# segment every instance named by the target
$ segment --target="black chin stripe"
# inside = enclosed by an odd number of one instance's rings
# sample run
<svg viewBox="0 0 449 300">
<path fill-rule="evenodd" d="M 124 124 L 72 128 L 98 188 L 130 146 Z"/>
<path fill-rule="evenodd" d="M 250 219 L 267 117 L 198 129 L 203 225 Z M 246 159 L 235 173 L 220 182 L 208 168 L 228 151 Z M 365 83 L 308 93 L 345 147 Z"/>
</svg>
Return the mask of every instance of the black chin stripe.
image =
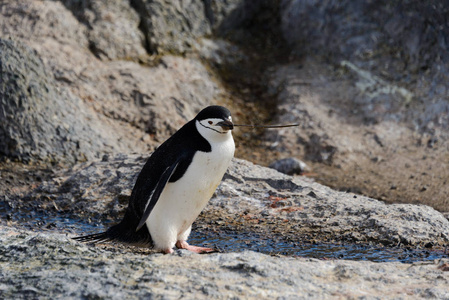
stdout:
<svg viewBox="0 0 449 300">
<path fill-rule="evenodd" d="M 206 126 L 200 122 L 199 123 L 199 124 L 208 129 L 210 129 L 218 133 L 222 134 L 226 134 L 228 132 L 222 132 L 210 127 Z"/>
</svg>

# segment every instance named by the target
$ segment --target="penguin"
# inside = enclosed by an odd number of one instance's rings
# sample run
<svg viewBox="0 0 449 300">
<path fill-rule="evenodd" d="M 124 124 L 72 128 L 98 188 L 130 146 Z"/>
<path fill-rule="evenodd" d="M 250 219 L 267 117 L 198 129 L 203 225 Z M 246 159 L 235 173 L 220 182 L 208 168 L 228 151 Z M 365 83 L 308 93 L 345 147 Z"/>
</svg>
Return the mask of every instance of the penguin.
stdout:
<svg viewBox="0 0 449 300">
<path fill-rule="evenodd" d="M 152 248 L 167 254 L 172 253 L 175 246 L 179 249 L 185 249 L 198 253 L 205 253 L 214 252 L 214 249 L 189 245 L 187 240 L 191 231 L 192 224 L 206 205 L 221 181 L 234 155 L 235 146 L 231 131 L 234 127 L 230 111 L 223 106 L 208 106 L 199 112 L 196 117 L 187 123 L 156 149 L 147 161 L 139 174 L 131 194 L 125 214 L 120 223 L 111 227 L 106 232 L 85 236 L 75 237 L 74 239 L 83 242 L 91 242 L 116 241 L 128 244 Z"/>
</svg>

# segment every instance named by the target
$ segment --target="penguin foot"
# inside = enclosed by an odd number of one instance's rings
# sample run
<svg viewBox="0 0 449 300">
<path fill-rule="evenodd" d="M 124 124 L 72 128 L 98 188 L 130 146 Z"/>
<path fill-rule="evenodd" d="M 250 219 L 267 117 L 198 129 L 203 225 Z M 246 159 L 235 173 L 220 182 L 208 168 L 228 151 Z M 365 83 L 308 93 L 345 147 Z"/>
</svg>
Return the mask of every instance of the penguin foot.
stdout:
<svg viewBox="0 0 449 300">
<path fill-rule="evenodd" d="M 163 255 L 164 254 L 171 254 L 175 251 L 173 249 L 169 248 L 170 249 L 162 250 Z"/>
<path fill-rule="evenodd" d="M 215 249 L 190 245 L 185 241 L 177 241 L 176 246 L 179 249 L 184 249 L 200 254 L 208 253 L 219 252 Z"/>
</svg>

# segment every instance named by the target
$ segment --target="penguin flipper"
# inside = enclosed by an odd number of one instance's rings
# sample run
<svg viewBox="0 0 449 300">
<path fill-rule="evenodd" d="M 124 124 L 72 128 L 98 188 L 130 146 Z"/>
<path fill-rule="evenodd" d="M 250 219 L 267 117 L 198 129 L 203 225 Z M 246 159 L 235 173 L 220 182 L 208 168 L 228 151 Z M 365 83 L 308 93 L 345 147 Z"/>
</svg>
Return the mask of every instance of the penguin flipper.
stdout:
<svg viewBox="0 0 449 300">
<path fill-rule="evenodd" d="M 161 194 L 167 183 L 176 170 L 177 167 L 180 161 L 180 159 L 173 164 L 165 169 L 160 178 L 155 188 L 150 196 L 149 202 L 136 229 L 136 232 L 144 225 L 149 216 L 151 212 L 158 200 Z"/>
</svg>

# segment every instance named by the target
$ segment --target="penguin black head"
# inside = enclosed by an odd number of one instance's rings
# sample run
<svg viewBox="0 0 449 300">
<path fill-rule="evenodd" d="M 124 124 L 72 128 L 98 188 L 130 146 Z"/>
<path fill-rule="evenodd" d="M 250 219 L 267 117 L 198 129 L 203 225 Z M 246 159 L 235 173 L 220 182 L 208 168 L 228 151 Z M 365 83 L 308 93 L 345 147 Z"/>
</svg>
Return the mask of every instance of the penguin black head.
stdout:
<svg viewBox="0 0 449 300">
<path fill-rule="evenodd" d="M 205 128 L 221 134 L 225 134 L 234 128 L 230 111 L 224 107 L 220 106 L 210 106 L 205 108 L 199 112 L 195 119 L 201 126 Z"/>
</svg>

